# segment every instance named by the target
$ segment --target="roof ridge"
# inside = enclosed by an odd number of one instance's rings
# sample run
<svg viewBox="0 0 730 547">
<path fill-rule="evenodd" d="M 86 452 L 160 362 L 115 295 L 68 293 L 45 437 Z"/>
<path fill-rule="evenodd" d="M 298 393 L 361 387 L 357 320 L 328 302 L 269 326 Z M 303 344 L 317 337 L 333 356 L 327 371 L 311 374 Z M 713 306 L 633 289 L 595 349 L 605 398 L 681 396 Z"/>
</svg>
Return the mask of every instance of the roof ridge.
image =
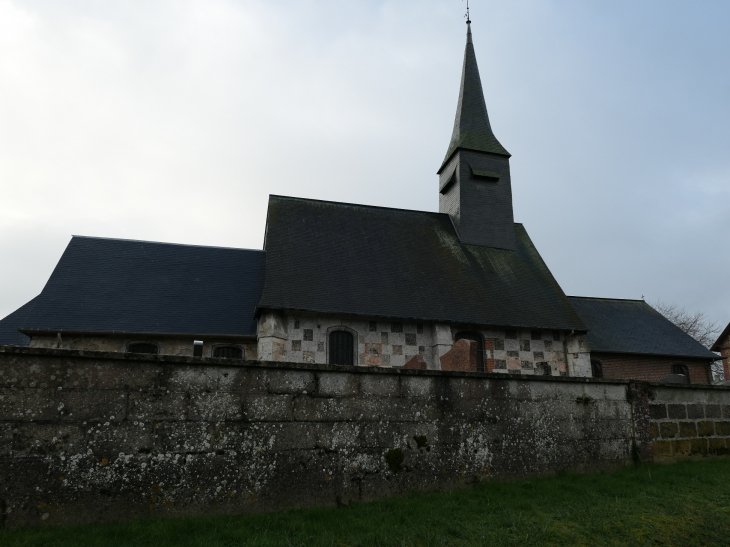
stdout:
<svg viewBox="0 0 730 547">
<path fill-rule="evenodd" d="M 642 299 L 629 299 L 623 298 L 601 297 L 591 297 L 583 296 L 565 295 L 569 298 L 583 299 L 600 300 L 626 301 L 635 302 L 646 303 L 646 301 Z"/>
<path fill-rule="evenodd" d="M 328 200 L 320 200 L 311 198 L 307 198 L 270 194 L 269 198 L 277 198 L 291 200 L 303 201 L 321 203 L 327 203 L 331 204 L 365 208 L 372 209 L 376 209 L 396 211 L 421 214 L 426 214 L 438 216 L 450 216 L 446 213 L 407 209 L 391 207 L 344 202 L 340 202 Z M 514 222 L 515 225 L 521 226 L 524 224 L 520 222 Z"/>
<path fill-rule="evenodd" d="M 283 199 L 313 202 L 320 203 L 328 203 L 337 205 L 341 205 L 374 209 L 380 209 L 415 213 L 428 214 L 440 216 L 447 216 L 449 214 L 432 211 L 425 211 L 399 208 L 373 205 L 361 204 L 345 202 L 340 202 L 328 200 L 322 200 L 290 196 L 285 196 L 273 194 L 269 194 L 269 198 L 279 198 Z"/>
<path fill-rule="evenodd" d="M 135 243 L 143 243 L 161 245 L 191 247 L 214 249 L 222 249 L 246 251 L 260 252 L 265 253 L 266 251 L 262 249 L 254 249 L 218 246 L 200 245 L 192 244 L 176 243 L 155 241 L 105 237 L 77 235 L 72 235 L 72 238 L 101 240 L 110 241 L 117 241 Z"/>
</svg>

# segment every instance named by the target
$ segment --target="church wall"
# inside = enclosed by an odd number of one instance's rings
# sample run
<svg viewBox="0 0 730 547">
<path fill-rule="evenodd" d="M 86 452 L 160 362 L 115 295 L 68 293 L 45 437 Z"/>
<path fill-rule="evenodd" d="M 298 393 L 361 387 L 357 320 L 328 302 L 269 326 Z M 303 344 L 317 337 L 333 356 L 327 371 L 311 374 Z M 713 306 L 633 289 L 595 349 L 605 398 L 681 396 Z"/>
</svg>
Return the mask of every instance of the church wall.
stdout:
<svg viewBox="0 0 730 547">
<path fill-rule="evenodd" d="M 710 384 L 710 362 L 705 359 L 691 359 L 678 357 L 592 352 L 590 357 L 601 363 L 604 378 L 631 378 L 641 380 L 657 382 L 672 374 L 672 365 L 680 363 L 687 366 L 691 384 Z"/>
<path fill-rule="evenodd" d="M 355 364 L 360 366 L 401 367 L 416 355 L 422 355 L 430 370 L 440 370 L 440 357 L 450 350 L 459 331 L 477 332 L 484 337 L 485 363 L 487 372 L 513 374 L 591 377 L 590 354 L 583 335 L 574 335 L 566 339 L 565 332 L 542 329 L 524 329 L 425 322 L 298 313 L 265 312 L 259 322 L 259 359 L 264 360 L 324 364 L 328 362 L 328 335 L 333 330 L 342 329 L 352 333 L 356 345 Z M 566 360 L 566 348 L 569 352 Z"/>
<path fill-rule="evenodd" d="M 244 359 L 257 360 L 257 344 L 251 342 L 243 343 L 220 339 L 209 339 L 204 336 L 185 338 L 175 338 L 150 336 L 146 337 L 140 336 L 134 338 L 105 336 L 62 336 L 60 348 L 56 336 L 31 336 L 30 347 L 39 348 L 115 352 L 126 352 L 130 344 L 140 342 L 156 344 L 161 355 L 193 356 L 193 340 L 203 340 L 203 357 L 212 357 L 214 349 L 219 346 L 233 346 L 242 348 Z"/>
</svg>

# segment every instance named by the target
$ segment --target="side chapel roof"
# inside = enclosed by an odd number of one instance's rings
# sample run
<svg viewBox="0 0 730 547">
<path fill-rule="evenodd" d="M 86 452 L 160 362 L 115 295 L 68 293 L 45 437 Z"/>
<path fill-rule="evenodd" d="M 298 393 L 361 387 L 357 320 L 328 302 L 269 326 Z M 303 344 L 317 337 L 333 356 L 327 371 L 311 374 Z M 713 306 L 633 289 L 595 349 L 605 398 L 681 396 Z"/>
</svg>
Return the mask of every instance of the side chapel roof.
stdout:
<svg viewBox="0 0 730 547">
<path fill-rule="evenodd" d="M 569 299 L 588 326 L 587 340 L 591 351 L 600 352 L 639 354 L 713 359 L 719 359 L 716 355 L 695 340 L 642 300 L 628 300 L 604 298 L 574 297 L 570 295 Z"/>
<path fill-rule="evenodd" d="M 537 328 L 586 330 L 585 325 L 551 274 L 521 224 L 516 224 L 517 250 L 507 250 L 462 244 L 447 214 L 385 208 L 270 195 L 267 223 L 265 283 L 259 307 L 367 316 Z"/>
<path fill-rule="evenodd" d="M 0 322 L 0 345 L 7 345 L 28 346 L 30 342 L 30 337 L 19 332 L 18 329 L 23 323 L 30 310 L 38 297 L 36 297 L 25 304 L 21 307 L 4 318 Z"/>
<path fill-rule="evenodd" d="M 254 310 L 260 296 L 263 279 L 265 256 L 264 251 L 74 236 L 66 249 L 43 290 L 19 327 L 51 331 L 120 332 L 188 334 L 256 335 Z"/>
</svg>

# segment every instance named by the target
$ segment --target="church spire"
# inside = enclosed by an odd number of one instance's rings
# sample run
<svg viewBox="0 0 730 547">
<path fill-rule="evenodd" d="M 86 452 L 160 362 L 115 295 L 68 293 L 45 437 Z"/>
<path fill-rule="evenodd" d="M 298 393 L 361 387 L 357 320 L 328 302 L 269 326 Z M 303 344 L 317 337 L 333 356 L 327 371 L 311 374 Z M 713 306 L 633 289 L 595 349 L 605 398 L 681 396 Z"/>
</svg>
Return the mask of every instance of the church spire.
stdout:
<svg viewBox="0 0 730 547">
<path fill-rule="evenodd" d="M 459 97 L 452 136 L 446 156 L 439 171 L 446 165 L 458 148 L 495 154 L 509 157 L 510 155 L 493 134 L 488 116 L 472 40 L 471 23 L 467 16 L 467 37 Z"/>
</svg>

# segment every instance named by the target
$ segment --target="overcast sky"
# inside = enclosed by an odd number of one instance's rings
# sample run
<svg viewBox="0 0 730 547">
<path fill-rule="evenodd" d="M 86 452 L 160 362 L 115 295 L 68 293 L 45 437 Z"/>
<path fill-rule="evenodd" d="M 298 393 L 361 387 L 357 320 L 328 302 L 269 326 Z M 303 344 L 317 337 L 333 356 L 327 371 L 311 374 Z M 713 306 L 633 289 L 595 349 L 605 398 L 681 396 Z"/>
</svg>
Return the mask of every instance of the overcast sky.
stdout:
<svg viewBox="0 0 730 547">
<path fill-rule="evenodd" d="M 438 210 L 437 171 L 449 142 L 456 105 L 465 37 L 464 4 L 461 0 L 337 1 L 127 0 L 123 2 L 68 0 L 0 1 L 0 318 L 40 293 L 72 234 L 261 249 L 269 193 L 429 211 Z M 515 221 L 522 222 L 566 294 L 668 301 L 707 313 L 723 325 L 730 320 L 730 3 L 726 0 L 472 0 L 472 19 L 475 46 L 493 130 L 511 157 Z"/>
</svg>

